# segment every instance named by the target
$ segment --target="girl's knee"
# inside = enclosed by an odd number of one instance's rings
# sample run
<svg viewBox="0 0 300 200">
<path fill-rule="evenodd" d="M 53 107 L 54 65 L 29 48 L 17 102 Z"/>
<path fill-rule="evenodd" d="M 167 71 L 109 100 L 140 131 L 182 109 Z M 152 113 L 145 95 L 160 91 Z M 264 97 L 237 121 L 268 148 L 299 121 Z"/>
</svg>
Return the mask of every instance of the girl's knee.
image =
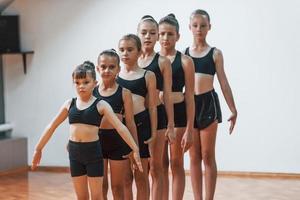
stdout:
<svg viewBox="0 0 300 200">
<path fill-rule="evenodd" d="M 101 193 L 93 193 L 95 194 L 91 194 L 91 200 L 103 200 L 103 197 Z M 88 199 L 87 198 L 87 200 L 88 200 Z"/>
<path fill-rule="evenodd" d="M 202 158 L 205 166 L 210 166 L 215 165 L 215 157 L 213 153 L 207 152 L 203 152 L 202 154 Z"/>
<path fill-rule="evenodd" d="M 115 184 L 111 186 L 112 191 L 115 197 L 116 196 L 121 197 L 120 199 L 123 199 L 124 193 L 124 185 L 122 184 Z"/>
<path fill-rule="evenodd" d="M 182 168 L 183 170 L 183 163 L 182 159 L 173 158 L 175 159 L 171 159 L 171 167 L 172 171 L 175 170 L 180 170 Z"/>
<path fill-rule="evenodd" d="M 87 193 L 83 193 L 81 194 L 77 194 L 77 199 L 80 200 L 89 200 L 89 194 Z"/>
<path fill-rule="evenodd" d="M 139 187 L 143 187 L 145 186 L 149 183 L 148 174 L 144 173 L 142 174 L 140 174 L 135 177 L 135 180 L 137 187 L 141 186 Z"/>
</svg>

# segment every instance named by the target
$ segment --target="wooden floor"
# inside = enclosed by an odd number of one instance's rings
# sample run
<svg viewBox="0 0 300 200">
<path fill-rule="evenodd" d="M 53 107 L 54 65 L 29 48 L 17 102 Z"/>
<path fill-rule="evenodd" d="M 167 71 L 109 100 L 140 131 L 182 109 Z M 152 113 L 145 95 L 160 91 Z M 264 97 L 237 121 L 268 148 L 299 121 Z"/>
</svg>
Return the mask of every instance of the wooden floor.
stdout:
<svg viewBox="0 0 300 200">
<path fill-rule="evenodd" d="M 0 200 L 71 200 L 76 199 L 72 185 L 71 179 L 69 173 L 47 172 L 22 172 L 15 174 L 0 176 Z M 218 200 L 300 200 L 300 179 L 263 178 L 250 178 L 219 176 L 218 178 L 215 199 Z M 193 198 L 191 185 L 189 175 L 186 178 L 187 183 L 183 200 L 192 200 Z M 110 192 L 109 199 L 112 199 Z"/>
</svg>

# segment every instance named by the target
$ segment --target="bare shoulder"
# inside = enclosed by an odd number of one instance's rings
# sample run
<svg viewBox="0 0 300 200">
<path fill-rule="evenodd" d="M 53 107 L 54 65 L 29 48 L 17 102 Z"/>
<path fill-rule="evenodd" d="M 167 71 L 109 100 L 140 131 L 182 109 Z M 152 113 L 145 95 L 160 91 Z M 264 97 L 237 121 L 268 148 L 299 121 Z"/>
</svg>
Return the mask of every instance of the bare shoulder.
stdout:
<svg viewBox="0 0 300 200">
<path fill-rule="evenodd" d="M 193 63 L 193 62 L 192 58 L 186 55 L 182 54 L 181 53 L 182 56 L 181 57 L 183 64 L 189 64 Z"/>
<path fill-rule="evenodd" d="M 104 106 L 109 105 L 108 102 L 102 99 L 98 101 L 97 106 Z"/>
<path fill-rule="evenodd" d="M 169 59 L 165 56 L 160 55 L 159 58 L 159 63 L 163 64 L 166 63 L 171 63 Z"/>
<path fill-rule="evenodd" d="M 186 70 L 190 70 L 194 71 L 194 64 L 192 58 L 186 55 L 182 54 L 181 58 L 182 60 L 182 65 L 183 63 L 182 67 Z"/>
<path fill-rule="evenodd" d="M 155 76 L 154 72 L 150 71 L 151 70 L 146 70 L 145 77 L 147 79 L 153 79 L 154 78 L 155 80 Z"/>
<path fill-rule="evenodd" d="M 73 100 L 73 98 L 69 98 L 71 99 L 68 99 L 63 103 L 62 108 L 64 108 L 68 110 L 69 110 L 70 107 Z"/>
<path fill-rule="evenodd" d="M 164 68 L 168 66 L 171 67 L 171 62 L 167 57 L 160 55 L 159 58 L 159 63 L 158 61 L 160 69 L 163 71 Z"/>
<path fill-rule="evenodd" d="M 220 49 L 216 48 L 215 48 L 213 53 L 213 57 L 215 61 L 219 59 L 222 59 L 223 57 L 222 51 Z"/>
<path fill-rule="evenodd" d="M 102 99 L 98 101 L 97 105 L 97 109 L 100 114 L 104 114 L 105 109 L 107 112 L 108 109 L 112 109 L 108 102 L 106 102 L 106 101 Z"/>
<path fill-rule="evenodd" d="M 123 99 L 127 97 L 132 95 L 131 91 L 129 89 L 122 87 L 122 93 Z"/>
</svg>

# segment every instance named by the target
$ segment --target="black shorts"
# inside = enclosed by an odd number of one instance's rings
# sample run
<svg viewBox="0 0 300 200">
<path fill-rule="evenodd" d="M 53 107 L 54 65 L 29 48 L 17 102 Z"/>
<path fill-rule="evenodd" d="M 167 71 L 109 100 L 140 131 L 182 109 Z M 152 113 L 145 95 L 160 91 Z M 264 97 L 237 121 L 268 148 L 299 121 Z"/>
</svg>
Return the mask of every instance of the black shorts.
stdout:
<svg viewBox="0 0 300 200">
<path fill-rule="evenodd" d="M 71 176 L 74 177 L 85 175 L 89 176 L 90 177 L 102 177 L 103 175 L 103 161 L 101 147 L 99 140 L 91 142 L 79 142 L 69 141 L 68 146 L 70 165 Z"/>
<path fill-rule="evenodd" d="M 157 106 L 157 130 L 159 130 L 166 129 L 167 127 L 167 116 L 165 108 L 166 107 L 162 104 L 161 104 Z"/>
<path fill-rule="evenodd" d="M 132 151 L 131 149 L 118 133 L 116 130 L 117 129 L 100 129 L 99 132 L 99 139 L 101 144 L 103 157 L 104 159 L 117 160 L 124 160 L 123 156 L 128 154 Z"/>
<path fill-rule="evenodd" d="M 183 101 L 179 103 L 175 103 L 174 106 L 174 122 L 175 128 L 179 128 L 186 127 L 187 122 L 186 113 L 187 115 L 186 110 L 186 106 L 185 101 Z"/>
<path fill-rule="evenodd" d="M 140 157 L 143 158 L 149 158 L 150 156 L 149 147 L 148 149 L 148 144 L 143 143 L 151 137 L 151 131 L 150 118 L 148 110 L 145 110 L 135 115 L 134 118 L 136 125 L 137 129 L 137 133 L 139 145 Z"/>
<path fill-rule="evenodd" d="M 207 127 L 215 121 L 218 121 L 218 123 L 222 123 L 222 114 L 221 112 L 220 105 L 217 93 L 213 90 L 203 94 L 197 95 L 195 95 L 195 113 L 194 128 L 201 129 L 199 130 L 203 129 Z"/>
</svg>

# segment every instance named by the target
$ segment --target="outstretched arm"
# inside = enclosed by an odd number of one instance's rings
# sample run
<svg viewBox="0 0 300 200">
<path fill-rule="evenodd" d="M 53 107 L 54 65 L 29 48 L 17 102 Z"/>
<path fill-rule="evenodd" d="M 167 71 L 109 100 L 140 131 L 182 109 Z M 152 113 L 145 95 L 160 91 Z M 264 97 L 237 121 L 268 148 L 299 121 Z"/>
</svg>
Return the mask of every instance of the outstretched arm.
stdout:
<svg viewBox="0 0 300 200">
<path fill-rule="evenodd" d="M 56 129 L 68 116 L 68 110 L 71 100 L 67 100 L 60 109 L 58 113 L 53 119 L 46 127 L 36 146 L 35 147 L 35 151 L 33 156 L 32 165 L 32 170 L 35 170 L 39 164 L 41 159 L 43 149 L 50 139 Z"/>
<path fill-rule="evenodd" d="M 106 102 L 102 100 L 98 102 L 97 106 L 99 113 L 104 115 L 109 122 L 117 131 L 125 142 L 130 146 L 134 153 L 134 157 L 138 167 L 140 171 L 143 171 L 141 162 L 139 154 L 139 148 L 135 142 L 132 136 L 127 128 L 119 119 L 113 111 L 110 105 Z"/>
<path fill-rule="evenodd" d="M 226 74 L 225 74 L 223 57 L 222 52 L 219 50 L 217 48 L 214 52 L 214 59 L 216 67 L 216 71 L 219 83 L 223 94 L 227 104 L 232 114 L 231 115 L 228 120 L 228 121 L 232 122 L 231 123 L 229 130 L 230 135 L 231 134 L 234 128 L 236 121 L 237 115 L 237 111 L 234 100 L 231 88 L 228 81 Z"/>
<path fill-rule="evenodd" d="M 138 140 L 136 124 L 135 124 L 134 120 L 133 105 L 132 96 L 131 92 L 127 89 L 123 88 L 122 96 L 123 98 L 125 113 L 125 119 L 126 125 L 135 141 L 138 146 Z"/>
</svg>

